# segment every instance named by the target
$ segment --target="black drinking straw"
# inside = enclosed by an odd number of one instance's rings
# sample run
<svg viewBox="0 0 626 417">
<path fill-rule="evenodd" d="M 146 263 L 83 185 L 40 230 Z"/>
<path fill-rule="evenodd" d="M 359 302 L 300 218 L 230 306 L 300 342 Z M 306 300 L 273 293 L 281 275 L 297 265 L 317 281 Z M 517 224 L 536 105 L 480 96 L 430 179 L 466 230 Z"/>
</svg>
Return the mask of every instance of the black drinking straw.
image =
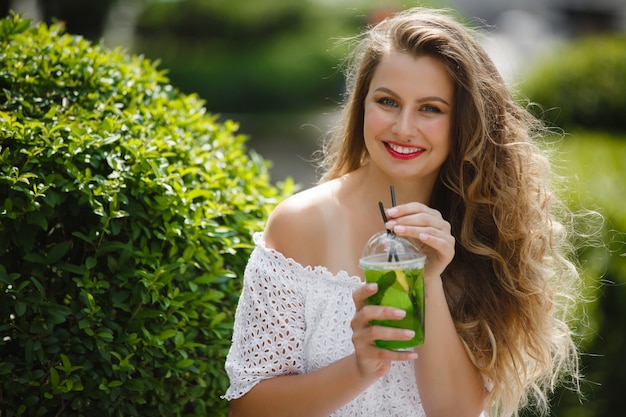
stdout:
<svg viewBox="0 0 626 417">
<path fill-rule="evenodd" d="M 385 224 L 387 223 L 387 219 L 382 201 L 379 201 L 379 207 L 381 214 L 383 220 Z M 387 233 L 387 234 L 391 234 L 393 232 L 389 229 L 386 229 Z"/>
<path fill-rule="evenodd" d="M 395 246 L 395 242 L 391 242 L 390 252 L 388 256 L 388 262 L 390 262 L 392 257 L 396 262 L 399 261 Z M 396 205 L 395 189 L 393 185 L 390 185 L 390 191 L 391 197 L 392 207 L 395 207 Z M 396 235 L 395 236 L 395 232 L 392 232 L 392 239 L 394 239 Z"/>
<path fill-rule="evenodd" d="M 392 241 L 390 244 L 390 248 L 388 254 L 388 262 L 391 262 L 393 258 L 395 261 L 399 261 L 397 253 L 395 249 L 395 242 Z M 387 223 L 387 219 L 382 201 L 379 201 L 379 207 L 384 223 Z M 390 186 L 392 206 L 396 206 L 395 194 L 393 185 Z M 386 229 L 388 235 L 391 235 L 391 239 L 395 239 L 395 232 L 391 231 L 390 229 Z"/>
</svg>

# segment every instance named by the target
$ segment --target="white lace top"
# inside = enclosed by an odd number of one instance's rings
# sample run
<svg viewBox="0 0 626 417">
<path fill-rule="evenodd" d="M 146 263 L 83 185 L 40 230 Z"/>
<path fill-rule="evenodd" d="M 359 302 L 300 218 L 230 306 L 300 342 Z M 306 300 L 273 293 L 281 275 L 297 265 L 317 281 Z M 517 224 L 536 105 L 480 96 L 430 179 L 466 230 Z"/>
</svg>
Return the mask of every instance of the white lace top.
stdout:
<svg viewBox="0 0 626 417">
<path fill-rule="evenodd" d="M 229 400 L 241 397 L 260 381 L 276 376 L 309 373 L 353 353 L 350 323 L 355 311 L 351 292 L 362 284 L 360 277 L 350 276 L 344 271 L 334 275 L 323 267 L 305 267 L 274 250 L 266 248 L 261 233 L 255 233 L 254 238 L 256 246 L 249 260 L 245 273 L 243 291 L 237 308 L 232 343 L 226 362 L 226 368 L 231 384 L 223 398 Z M 412 362 L 393 362 L 391 369 L 386 375 L 349 403 L 333 413 L 331 417 L 348 416 L 425 417 L 419 396 Z"/>
</svg>

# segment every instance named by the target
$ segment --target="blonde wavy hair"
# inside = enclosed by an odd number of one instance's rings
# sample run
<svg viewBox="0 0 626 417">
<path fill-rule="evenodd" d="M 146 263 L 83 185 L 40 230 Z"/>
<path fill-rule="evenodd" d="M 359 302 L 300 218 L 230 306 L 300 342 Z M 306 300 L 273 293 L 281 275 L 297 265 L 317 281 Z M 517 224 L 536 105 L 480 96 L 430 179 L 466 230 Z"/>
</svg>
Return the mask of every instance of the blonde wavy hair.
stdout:
<svg viewBox="0 0 626 417">
<path fill-rule="evenodd" d="M 392 50 L 419 56 L 431 56 L 443 62 L 454 82 L 454 105 L 451 131 L 452 151 L 442 167 L 430 201 L 451 224 L 457 243 L 455 258 L 443 275 L 448 302 L 459 333 L 473 362 L 494 385 L 487 398 L 487 414 L 494 416 L 518 415 L 520 409 L 530 404 L 545 414 L 548 410 L 550 392 L 569 375 L 576 390 L 579 382 L 578 351 L 569 325 L 580 287 L 580 276 L 573 262 L 572 249 L 569 244 L 567 211 L 551 191 L 551 167 L 548 159 L 537 145 L 537 138 L 543 131 L 541 123 L 513 98 L 495 66 L 477 40 L 477 33 L 447 11 L 415 8 L 399 13 L 370 28 L 359 39 L 347 71 L 348 88 L 342 118 L 324 151 L 322 182 L 339 177 L 360 167 L 369 160 L 363 137 L 364 104 L 370 82 L 382 56 Z"/>
</svg>

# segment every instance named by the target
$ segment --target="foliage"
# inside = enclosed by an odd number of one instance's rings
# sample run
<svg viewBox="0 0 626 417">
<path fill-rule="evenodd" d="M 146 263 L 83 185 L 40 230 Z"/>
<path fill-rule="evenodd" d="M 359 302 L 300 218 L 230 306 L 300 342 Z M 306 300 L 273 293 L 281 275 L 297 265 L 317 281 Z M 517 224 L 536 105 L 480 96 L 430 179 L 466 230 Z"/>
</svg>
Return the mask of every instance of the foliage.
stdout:
<svg viewBox="0 0 626 417">
<path fill-rule="evenodd" d="M 229 383 L 222 367 L 230 341 L 235 303 L 240 290 L 240 280 L 251 246 L 251 232 L 259 230 L 270 209 L 289 191 L 289 181 L 279 188 L 269 184 L 266 161 L 245 151 L 245 137 L 235 134 L 237 126 L 232 120 L 219 124 L 196 95 L 184 95 L 174 88 L 153 62 L 65 34 L 60 26 L 36 25 L 15 15 L 0 21 L 0 416 L 201 416 L 224 413 L 226 405 L 220 398 Z"/>
<path fill-rule="evenodd" d="M 580 128 L 624 132 L 626 127 L 623 116 L 626 112 L 626 39 L 624 35 L 606 35 L 580 39 L 563 47 L 549 56 L 538 62 L 521 87 L 522 91 L 530 100 L 539 104 L 541 108 L 536 108 L 546 120 L 569 131 Z"/>
<path fill-rule="evenodd" d="M 588 284 L 597 299 L 588 309 L 591 314 L 589 326 L 592 333 L 583 348 L 582 368 L 587 380 L 582 386 L 586 398 L 581 402 L 566 390 L 559 390 L 554 398 L 555 408 L 552 415 L 562 417 L 607 417 L 619 415 L 626 406 L 626 399 L 623 394 L 623 388 L 626 384 L 626 366 L 623 359 L 626 348 L 626 323 L 623 319 L 626 315 L 626 213 L 623 208 L 626 204 L 622 174 L 623 162 L 626 158 L 626 142 L 623 137 L 591 132 L 578 132 L 565 139 L 559 149 L 563 161 L 560 172 L 571 180 L 571 189 L 580 191 L 569 195 L 570 206 L 577 209 L 584 207 L 598 211 L 604 216 L 603 243 L 583 242 L 587 247 L 581 254 L 581 262 L 588 274 Z M 597 279 L 600 274 L 603 280 Z"/>
<path fill-rule="evenodd" d="M 267 36 L 271 37 L 282 32 L 290 32 L 295 31 L 302 25 L 306 15 L 306 5 L 299 1 L 288 0 L 256 2 L 250 1 L 230 2 L 224 1 L 186 0 L 171 2 L 150 2 L 143 11 L 142 16 L 137 25 L 137 33 L 147 36 L 163 36 L 172 37 L 183 40 L 191 40 L 201 38 L 209 40 L 214 39 L 224 39 L 237 42 L 264 43 L 268 41 Z"/>
<path fill-rule="evenodd" d="M 336 104 L 343 90 L 343 79 L 337 68 L 345 49 L 336 45 L 334 38 L 354 35 L 364 25 L 367 11 L 296 0 L 243 0 L 235 2 L 204 0 L 182 0 L 175 2 L 149 2 L 139 19 L 134 49 L 150 57 L 159 58 L 171 77 L 182 90 L 197 92 L 207 103 L 207 107 L 215 111 L 230 113 L 281 111 L 315 108 Z"/>
</svg>

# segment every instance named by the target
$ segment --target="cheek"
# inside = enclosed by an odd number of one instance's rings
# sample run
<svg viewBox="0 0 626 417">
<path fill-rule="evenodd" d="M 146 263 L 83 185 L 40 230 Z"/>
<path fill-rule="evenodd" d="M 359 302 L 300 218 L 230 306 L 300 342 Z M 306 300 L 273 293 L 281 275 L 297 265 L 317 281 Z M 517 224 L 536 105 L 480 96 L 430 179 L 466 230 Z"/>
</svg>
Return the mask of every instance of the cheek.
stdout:
<svg viewBox="0 0 626 417">
<path fill-rule="evenodd" d="M 440 120 L 433 120 L 425 125 L 422 129 L 431 139 L 432 141 L 436 141 L 439 145 L 450 147 L 450 136 L 451 128 L 449 120 L 438 119 Z"/>
<path fill-rule="evenodd" d="M 370 134 L 376 134 L 378 130 L 384 128 L 387 123 L 386 116 L 384 112 L 378 111 L 375 109 L 366 109 L 364 115 L 364 133 L 366 137 Z"/>
</svg>

